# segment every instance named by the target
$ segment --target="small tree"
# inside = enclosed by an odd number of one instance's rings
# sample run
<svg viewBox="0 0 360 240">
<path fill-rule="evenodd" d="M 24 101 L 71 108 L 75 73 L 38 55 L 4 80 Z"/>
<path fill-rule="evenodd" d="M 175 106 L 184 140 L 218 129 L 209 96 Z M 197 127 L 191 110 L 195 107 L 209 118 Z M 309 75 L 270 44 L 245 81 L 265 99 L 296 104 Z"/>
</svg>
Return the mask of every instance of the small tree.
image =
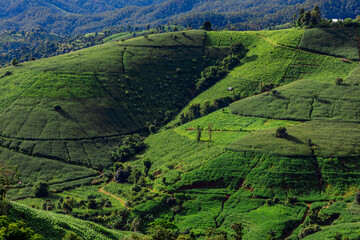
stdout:
<svg viewBox="0 0 360 240">
<path fill-rule="evenodd" d="M 356 192 L 355 199 L 355 203 L 359 204 L 360 206 L 360 192 L 358 192 L 357 194 Z"/>
<path fill-rule="evenodd" d="M 49 187 L 48 183 L 47 183 L 40 181 L 35 184 L 33 188 L 34 190 L 35 197 L 40 198 L 47 197 L 49 194 Z"/>
<path fill-rule="evenodd" d="M 152 165 L 152 162 L 148 159 L 146 159 L 143 164 L 144 164 L 144 170 L 145 176 L 148 176 L 148 173 Z"/>
<path fill-rule="evenodd" d="M 64 240 L 83 240 L 82 238 L 78 236 L 75 232 L 69 231 L 71 232 L 69 232 L 61 239 Z"/>
<path fill-rule="evenodd" d="M 235 232 L 235 234 L 232 234 L 233 238 L 233 239 L 238 240 L 242 240 L 243 236 L 243 232 L 244 228 L 242 225 L 242 223 L 235 223 L 231 225 L 231 227 Z"/>
<path fill-rule="evenodd" d="M 285 127 L 279 127 L 278 129 L 277 127 L 276 133 L 276 137 L 281 138 L 283 138 L 287 136 L 288 135 L 287 130 Z"/>
<path fill-rule="evenodd" d="M 335 81 L 336 86 L 337 85 L 341 85 L 343 83 L 343 79 L 341 78 L 337 78 Z"/>
<path fill-rule="evenodd" d="M 211 136 L 213 128 L 213 123 L 209 123 L 208 127 L 209 137 L 209 143 L 211 143 Z"/>
<path fill-rule="evenodd" d="M 0 186 L 1 198 L 3 199 L 5 198 L 8 191 L 18 182 L 19 178 L 19 173 L 16 166 L 13 166 L 7 163 L 8 162 L 1 161 L 0 164 Z"/>
<path fill-rule="evenodd" d="M 201 140 L 202 129 L 201 129 L 199 125 L 197 128 L 197 141 L 200 142 Z"/>
<path fill-rule="evenodd" d="M 17 59 L 15 58 L 13 58 L 11 62 L 12 67 L 13 66 L 17 66 L 19 63 Z"/>
<path fill-rule="evenodd" d="M 149 126 L 149 130 L 150 134 L 152 134 L 156 133 L 156 126 L 152 124 L 150 125 Z"/>
<path fill-rule="evenodd" d="M 212 29 L 212 25 L 210 21 L 205 21 L 202 26 L 202 30 L 203 29 L 206 31 L 211 31 Z"/>
</svg>

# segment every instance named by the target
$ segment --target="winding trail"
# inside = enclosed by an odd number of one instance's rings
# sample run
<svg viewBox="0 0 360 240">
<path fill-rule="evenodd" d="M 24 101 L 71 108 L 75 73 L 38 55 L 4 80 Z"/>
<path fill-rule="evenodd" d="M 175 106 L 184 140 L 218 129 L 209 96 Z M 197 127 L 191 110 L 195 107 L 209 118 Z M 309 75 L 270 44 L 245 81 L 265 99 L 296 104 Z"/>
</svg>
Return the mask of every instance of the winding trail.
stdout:
<svg viewBox="0 0 360 240">
<path fill-rule="evenodd" d="M 117 200 L 118 201 L 125 207 L 125 200 L 122 199 L 108 192 L 103 189 L 103 186 L 99 188 L 98 191 L 111 197 Z"/>
<path fill-rule="evenodd" d="M 306 218 L 308 215 L 312 204 L 310 203 L 309 203 L 305 205 L 307 205 L 307 208 L 304 215 L 299 224 L 296 225 L 293 229 L 293 230 L 286 234 L 283 239 L 285 239 L 285 240 L 289 238 L 297 228 L 305 222 Z"/>
</svg>

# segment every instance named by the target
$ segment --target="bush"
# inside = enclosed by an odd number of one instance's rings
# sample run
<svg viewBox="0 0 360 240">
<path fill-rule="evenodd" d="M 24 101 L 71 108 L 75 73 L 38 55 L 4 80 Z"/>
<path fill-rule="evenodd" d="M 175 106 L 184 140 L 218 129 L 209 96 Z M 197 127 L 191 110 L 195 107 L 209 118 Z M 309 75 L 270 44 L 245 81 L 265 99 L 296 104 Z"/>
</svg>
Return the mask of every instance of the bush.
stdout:
<svg viewBox="0 0 360 240">
<path fill-rule="evenodd" d="M 133 156 L 136 154 L 140 153 L 142 151 L 146 148 L 146 144 L 144 142 L 143 138 L 138 134 L 132 134 L 134 135 L 129 135 L 124 137 L 121 142 L 121 145 L 116 148 L 115 150 L 110 152 L 111 158 L 114 162 L 124 162 L 128 160 Z"/>
<path fill-rule="evenodd" d="M 335 81 L 336 86 L 337 85 L 341 85 L 343 83 L 343 79 L 341 78 L 337 78 Z"/>
<path fill-rule="evenodd" d="M 277 127 L 276 133 L 276 137 L 281 138 L 283 138 L 287 136 L 288 135 L 287 133 L 287 129 L 284 127 L 279 127 L 278 129 Z"/>
<path fill-rule="evenodd" d="M 62 110 L 61 106 L 57 105 L 54 105 L 53 108 L 55 111 L 60 112 Z"/>
<path fill-rule="evenodd" d="M 266 203 L 268 206 L 273 206 L 274 204 L 273 200 L 272 199 L 268 199 L 267 198 Z"/>
<path fill-rule="evenodd" d="M 75 232 L 69 231 L 71 232 L 69 232 L 61 239 L 64 240 L 83 240 L 82 238 L 78 236 Z"/>
<path fill-rule="evenodd" d="M 292 204 L 298 203 L 297 202 L 297 197 L 295 196 L 290 196 L 286 198 L 286 202 Z"/>
<path fill-rule="evenodd" d="M 355 203 L 359 204 L 360 206 L 360 192 L 358 192 L 355 196 Z"/>
<path fill-rule="evenodd" d="M 26 227 L 25 223 L 21 220 L 16 222 L 11 222 L 8 216 L 0 216 L 0 239 L 9 239 L 33 240 L 37 240 L 44 239 L 41 235 L 37 234 L 35 234 L 33 230 L 30 228 L 26 228 Z"/>
<path fill-rule="evenodd" d="M 49 187 L 48 183 L 43 182 L 39 181 L 41 182 L 37 182 L 33 187 L 35 197 L 40 198 L 47 197 L 49 194 Z"/>
<path fill-rule="evenodd" d="M 314 233 L 320 230 L 319 226 L 318 225 L 314 225 L 306 228 L 301 229 L 300 233 L 298 235 L 299 238 L 302 239 L 309 235 Z"/>
</svg>

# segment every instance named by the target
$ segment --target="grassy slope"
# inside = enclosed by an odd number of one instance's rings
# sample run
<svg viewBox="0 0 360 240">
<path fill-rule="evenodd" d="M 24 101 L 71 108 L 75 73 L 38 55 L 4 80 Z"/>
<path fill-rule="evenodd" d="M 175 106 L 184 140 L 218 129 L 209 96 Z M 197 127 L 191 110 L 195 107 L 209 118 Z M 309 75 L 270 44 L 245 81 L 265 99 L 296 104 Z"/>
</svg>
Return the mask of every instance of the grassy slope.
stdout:
<svg viewBox="0 0 360 240">
<path fill-rule="evenodd" d="M 219 227 L 230 233 L 230 225 L 238 220 L 245 224 L 245 239 L 253 239 L 266 238 L 269 231 L 275 229 L 277 238 L 285 234 L 284 228 L 292 230 L 302 218 L 306 209 L 305 204 L 267 206 L 264 199 L 276 196 L 283 200 L 290 195 L 298 195 L 301 200 L 311 201 L 336 199 L 339 194 L 349 194 L 353 192 L 353 186 L 358 186 L 359 165 L 353 159 L 335 160 L 329 156 L 358 156 L 356 124 L 341 123 L 324 125 L 317 121 L 301 124 L 295 121 L 271 119 L 273 115 L 236 116 L 225 109 L 173 129 L 163 130 L 147 138 L 148 150 L 130 164 L 143 169 L 142 161 L 148 157 L 153 163 L 151 171 L 157 177 L 153 186 L 156 191 L 168 190 L 182 201 L 182 210 L 173 217 L 174 222 L 181 228 L 192 227 L 196 234 L 203 235 L 207 226 Z M 334 118 L 334 115 L 323 115 L 328 111 L 320 100 L 333 101 L 343 105 L 349 101 L 356 101 L 357 93 L 357 86 L 331 86 L 336 77 L 347 77 L 356 66 L 354 63 L 344 64 L 337 58 L 304 52 L 294 49 L 299 43 L 302 31 L 287 30 L 285 35 L 274 32 L 207 32 L 207 48 L 205 52 L 209 56 L 230 45 L 232 41 L 241 40 L 250 50 L 242 65 L 234 69 L 227 77 L 205 92 L 196 97 L 192 102 L 200 102 L 238 93 L 245 97 L 256 93 L 259 82 L 273 83 L 282 85 L 300 79 L 305 79 L 282 88 L 281 95 L 286 94 L 296 97 L 292 112 L 280 111 L 283 115 L 287 114 L 291 117 L 277 116 L 283 119 L 302 119 L 304 115 L 309 114 L 308 101 L 315 89 L 320 91 L 312 115 L 320 117 Z M 138 53 L 145 52 L 150 56 L 156 54 L 160 47 L 170 48 L 179 47 L 178 42 L 169 45 L 167 41 L 153 41 L 152 36 L 148 39 L 136 39 L 131 42 L 123 42 L 119 44 L 127 48 L 124 57 L 124 65 L 131 69 L 134 63 L 143 63 Z M 151 213 L 168 220 L 172 219 L 172 212 L 158 197 L 145 203 L 135 207 L 134 214 L 144 215 Z M 270 113 L 274 109 L 282 109 L 283 103 L 281 97 L 259 95 L 233 104 L 231 110 L 237 104 L 257 98 L 275 98 L 273 104 L 264 109 Z M 277 126 L 288 126 L 291 139 L 278 139 L 272 136 Z M 113 184 L 105 190 L 123 197 L 119 190 L 130 191 L 131 187 Z M 347 119 L 357 122 L 352 118 L 357 115 L 342 107 L 337 120 Z M 209 123 L 214 123 L 216 131 L 212 133 L 212 144 L 208 143 L 208 134 L 205 130 Z M 204 129 L 201 141 L 198 143 L 195 139 L 197 125 Z M 145 71 L 147 76 L 152 72 L 160 73 L 150 63 Z M 309 136 L 314 142 L 313 151 L 318 157 L 314 159 L 313 154 L 307 143 Z M 132 80 L 142 78 L 136 71 L 131 71 L 128 75 Z M 337 137 L 333 141 L 335 149 L 327 142 L 330 132 Z M 157 49 L 144 49 L 144 41 Z M 357 70 L 354 70 L 350 78 L 356 81 Z M 225 90 L 230 86 L 235 87 L 235 93 Z M 345 98 L 340 88 L 345 90 L 350 97 Z M 168 60 L 171 56 L 161 53 L 161 57 Z M 200 58 L 191 60 L 191 64 L 200 62 Z M 329 100 L 328 96 L 333 94 L 337 97 Z M 162 184 L 162 177 L 166 177 L 166 184 Z M 194 48 L 188 54 L 198 47 L 185 42 Z M 169 32 L 164 38 L 172 38 Z M 259 107 L 252 104 L 253 111 Z M 259 153 L 253 153 L 257 146 Z M 305 87 L 310 90 L 304 91 L 300 89 Z M 284 155 L 280 157 L 269 153 Z M 238 107 L 243 111 L 244 107 Z"/>
<path fill-rule="evenodd" d="M 204 66 L 204 31 L 188 31 L 169 34 L 152 35 L 147 38 L 142 37 L 116 43 L 108 43 L 79 51 L 47 59 L 22 63 L 17 66 L 0 69 L 1 82 L 0 93 L 0 142 L 3 149 L 13 151 L 17 159 L 16 163 L 23 171 L 23 176 L 25 184 L 42 179 L 53 183 L 68 182 L 76 177 L 60 178 L 48 171 L 36 176 L 28 176 L 28 171 L 25 171 L 25 161 L 40 159 L 47 166 L 53 162 L 65 169 L 71 169 L 73 165 L 77 165 L 101 169 L 112 164 L 108 153 L 119 141 L 121 135 L 135 132 L 145 127 L 145 121 L 163 120 L 166 111 L 180 109 L 191 96 L 189 89 L 194 86 L 194 80 Z M 83 178 L 95 175 L 92 170 L 81 170 L 87 172 L 75 178 Z M 53 110 L 54 105 L 60 105 L 61 111 Z M 1 159 L 7 159 L 7 155 L 3 154 Z M 11 74 L 5 75 L 8 70 Z"/>
<path fill-rule="evenodd" d="M 154 162 L 151 171 L 156 174 L 155 188 L 163 191 L 165 187 L 160 181 L 164 175 L 167 180 L 166 189 L 184 201 L 183 210 L 174 216 L 174 222 L 182 228 L 192 226 L 197 234 L 204 234 L 206 228 L 212 226 L 228 231 L 231 224 L 238 221 L 243 222 L 245 226 L 245 239 L 253 239 L 266 238 L 269 231 L 275 230 L 277 237 L 288 234 L 304 216 L 306 208 L 304 204 L 288 205 L 263 206 L 264 200 L 255 199 L 277 196 L 283 199 L 290 195 L 296 195 L 303 201 L 311 201 L 337 199 L 339 195 L 354 194 L 354 186 L 359 186 L 358 177 L 360 169 L 355 159 L 359 156 L 358 141 L 358 92 L 356 63 L 343 63 L 339 58 L 297 50 L 303 31 L 291 29 L 278 32 L 207 32 L 207 45 L 215 49 L 230 45 L 232 41 L 239 40 L 251 50 L 241 65 L 233 70 L 228 76 L 208 90 L 196 97 L 192 102 L 199 102 L 240 93 L 244 97 L 256 93 L 259 82 L 273 83 L 283 85 L 295 81 L 295 82 L 277 89 L 281 94 L 277 96 L 264 94 L 242 100 L 231 105 L 230 110 L 238 115 L 234 115 L 227 109 L 221 110 L 170 130 L 163 130 L 147 139 L 149 148 L 140 158 L 131 164 L 140 167 L 143 159 L 148 158 Z M 291 136 L 286 139 L 274 138 L 275 129 L 279 126 L 286 126 Z M 212 134 L 212 143 L 207 142 L 209 136 L 206 130 L 209 123 L 214 123 L 215 130 Z M 199 125 L 203 129 L 201 142 L 196 143 L 196 129 Z M 334 86 L 334 82 L 337 77 L 345 78 L 345 84 L 341 86 Z M 163 209 L 162 218 L 170 218 L 171 213 Z M 143 204 L 137 207 L 143 209 L 154 209 L 149 205 Z M 293 120 L 311 120 L 315 120 L 304 124 Z M 229 86 L 235 87 L 235 93 L 226 91 Z M 324 119 L 338 121 L 324 123 Z M 311 148 L 307 143 L 311 137 Z M 354 123 L 340 122 L 346 120 Z M 116 186 L 111 187 L 116 191 Z"/>
<path fill-rule="evenodd" d="M 331 55 L 336 56 L 345 57 L 349 59 L 359 60 L 359 53 L 357 33 L 357 29 L 353 28 L 331 28 L 329 29 L 326 28 L 322 29 L 306 29 L 300 45 L 300 48 Z"/>
<path fill-rule="evenodd" d="M 33 209 L 29 207 L 16 203 L 12 203 L 12 208 L 10 211 L 10 217 L 17 220 L 22 219 L 30 227 L 37 233 L 41 234 L 45 239 L 49 239 L 57 240 L 62 238 L 67 232 L 72 231 L 76 233 L 85 240 L 96 239 L 121 239 L 129 235 L 128 233 L 108 229 L 92 222 L 85 221 L 66 215 L 40 210 Z"/>
</svg>

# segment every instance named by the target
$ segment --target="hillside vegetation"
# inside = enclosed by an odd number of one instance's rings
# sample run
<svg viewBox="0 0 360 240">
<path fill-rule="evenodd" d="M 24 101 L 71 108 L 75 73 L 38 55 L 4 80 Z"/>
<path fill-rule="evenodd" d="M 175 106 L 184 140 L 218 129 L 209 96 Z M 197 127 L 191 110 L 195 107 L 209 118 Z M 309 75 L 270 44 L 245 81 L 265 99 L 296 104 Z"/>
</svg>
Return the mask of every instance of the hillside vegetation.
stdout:
<svg viewBox="0 0 360 240">
<path fill-rule="evenodd" d="M 185 33 L 173 33 L 139 38 L 122 42 L 109 43 L 56 57 L 25 63 L 0 70 L 1 79 L 0 128 L 3 160 L 10 154 L 17 158 L 15 162 L 24 174 L 23 178 L 28 178 L 27 173 L 36 169 L 25 170 L 28 166 L 28 159 L 36 158 L 46 162 L 55 162 L 66 168 L 74 165 L 83 166 L 100 170 L 112 164 L 109 153 L 119 142 L 122 135 L 140 131 L 145 128 L 146 122 L 157 124 L 170 116 L 189 101 L 196 78 L 205 66 L 211 63 L 210 53 L 204 52 L 203 40 L 205 33 L 201 31 L 190 31 Z M 28 177 L 33 181 L 42 179 L 53 183 L 62 181 L 50 174 Z M 84 177 L 78 176 L 63 180 L 86 178 L 94 175 L 94 171 L 84 169 Z M 210 58 L 205 63 L 204 54 Z M 24 181 L 25 186 L 31 182 Z"/>
<path fill-rule="evenodd" d="M 311 9 L 317 4 L 322 10 L 323 17 L 329 19 L 335 18 L 340 19 L 350 18 L 354 19 L 359 13 L 359 2 L 355 0 L 343 0 L 334 2 L 330 0 L 305 0 L 285 1 L 273 0 L 264 2 L 260 1 L 218 0 L 193 1 L 183 0 L 134 0 L 130 1 L 116 0 L 107 2 L 98 0 L 88 1 L 78 0 L 74 1 L 50 0 L 39 1 L 35 0 L 5 0 L 0 7 L 0 31 L 13 29 L 20 30 L 31 30 L 41 26 L 58 34 L 72 34 L 93 32 L 114 26 L 130 26 L 143 28 L 148 25 L 154 26 L 170 23 L 198 29 L 205 20 L 210 20 L 216 27 L 233 27 L 237 30 L 258 30 L 281 24 L 288 24 L 292 22 L 294 13 L 298 12 L 300 8 Z"/>
<path fill-rule="evenodd" d="M 125 205 L 121 212 L 128 211 L 118 222 L 104 221 L 106 226 L 134 231 L 134 225 L 145 232 L 159 221 L 177 225 L 176 235 L 193 233 L 195 237 L 202 239 L 212 231 L 222 231 L 230 237 L 234 232 L 231 225 L 242 222 L 244 239 L 267 239 L 269 235 L 276 239 L 299 239 L 299 234 L 306 239 L 331 239 L 337 232 L 355 239 L 360 236 L 352 230 L 358 226 L 357 207 L 353 196 L 359 187 L 360 166 L 357 161 L 360 155 L 359 136 L 359 62 L 346 60 L 360 46 L 350 45 L 344 46 L 339 39 L 346 38 L 350 43 L 354 36 L 346 28 L 341 35 L 332 34 L 328 40 L 330 48 L 321 48 L 323 40 L 317 42 L 306 38 L 324 30 L 316 29 L 278 31 L 242 32 L 223 31 L 219 32 L 189 31 L 147 36 L 124 41 L 114 42 L 56 57 L 32 62 L 0 70 L 3 77 L 1 110 L 2 158 L 9 158 L 23 170 L 26 181 L 9 195 L 14 198 L 31 195 L 31 182 L 46 178 L 52 188 L 59 187 L 50 200 L 58 203 L 60 197 L 76 197 L 78 201 L 86 199 L 85 194 L 93 195 L 97 186 L 88 186 L 59 193 L 77 181 L 99 183 L 94 169 L 102 171 L 101 177 L 111 176 L 98 187 L 100 192 Z M 238 41 L 247 49 L 246 56 L 222 78 L 203 92 L 195 91 L 197 80 L 209 66 L 219 66 L 219 62 Z M 162 129 L 150 128 L 151 134 L 145 139 L 146 149 L 132 158 L 123 159 L 112 167 L 109 151 L 122 142 L 123 136 L 143 129 L 148 121 L 153 125 L 165 124 L 174 118 Z M 34 176 L 27 164 L 30 159 L 37 163 L 41 160 L 48 166 L 55 162 L 70 174 L 59 180 L 50 172 Z M 316 233 L 302 236 L 303 230 L 318 225 Z M 24 199 L 21 203 L 39 206 L 39 199 Z M 82 216 L 93 213 L 79 208 L 72 214 Z M 77 179 L 70 177 L 72 171 L 82 173 Z M 279 134 L 278 127 L 285 127 L 285 133 Z M 185 122 L 180 116 L 190 116 Z"/>
</svg>

